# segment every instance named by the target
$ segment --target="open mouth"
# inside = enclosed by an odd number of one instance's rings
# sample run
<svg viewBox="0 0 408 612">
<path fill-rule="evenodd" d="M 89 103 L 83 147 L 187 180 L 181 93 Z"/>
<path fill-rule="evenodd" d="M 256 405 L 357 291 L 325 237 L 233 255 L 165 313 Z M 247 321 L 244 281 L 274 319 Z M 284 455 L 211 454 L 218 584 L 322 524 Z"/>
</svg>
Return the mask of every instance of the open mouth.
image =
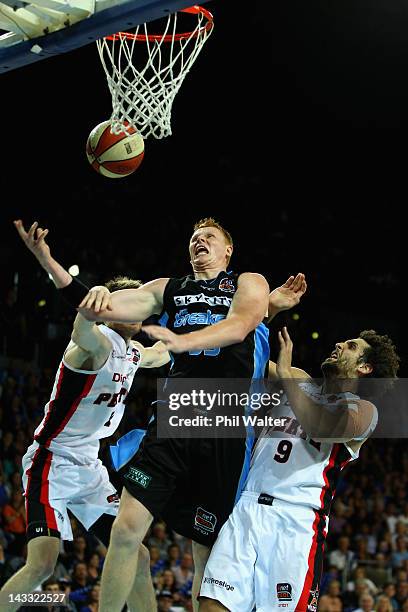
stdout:
<svg viewBox="0 0 408 612">
<path fill-rule="evenodd" d="M 195 251 L 195 255 L 208 254 L 209 252 L 207 248 L 205 246 L 201 245 L 197 247 Z"/>
</svg>

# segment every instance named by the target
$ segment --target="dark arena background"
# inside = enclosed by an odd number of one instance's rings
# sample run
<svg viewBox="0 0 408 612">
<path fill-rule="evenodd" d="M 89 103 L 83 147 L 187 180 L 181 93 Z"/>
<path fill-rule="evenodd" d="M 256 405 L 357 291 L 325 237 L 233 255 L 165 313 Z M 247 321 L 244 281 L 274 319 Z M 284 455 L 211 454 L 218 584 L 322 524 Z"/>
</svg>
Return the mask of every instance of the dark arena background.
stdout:
<svg viewBox="0 0 408 612">
<path fill-rule="evenodd" d="M 274 289 L 295 272 L 305 272 L 309 289 L 298 308 L 275 319 L 271 327 L 271 356 L 277 358 L 277 330 L 286 323 L 294 341 L 294 364 L 318 377 L 320 360 L 331 352 L 335 343 L 372 328 L 393 337 L 401 357 L 400 377 L 407 376 L 406 242 L 408 99 L 408 5 L 399 0 L 326 0 L 233 3 L 219 0 L 205 4 L 214 13 L 215 30 L 177 95 L 173 109 L 173 135 L 164 141 L 147 140 L 144 162 L 132 176 L 114 180 L 97 175 L 85 159 L 85 142 L 92 127 L 111 116 L 110 95 L 94 44 L 0 76 L 1 99 L 0 390 L 0 586 L 26 562 L 25 521 L 21 493 L 21 459 L 41 418 L 58 364 L 70 335 L 74 313 L 58 299 L 54 286 L 19 239 L 11 220 L 21 218 L 27 227 L 36 220 L 50 231 L 47 241 L 55 258 L 67 267 L 77 264 L 80 278 L 89 285 L 100 284 L 117 274 L 144 280 L 189 274 L 188 243 L 194 222 L 209 215 L 218 219 L 234 237 L 233 270 L 261 272 Z M 373 439 L 363 447 L 360 460 L 344 472 L 332 511 L 321 590 L 321 612 L 358 610 L 361 594 L 370 593 L 364 610 L 408 610 L 408 450 L 405 438 L 389 440 Z M 152 555 L 151 570 L 160 610 L 191 610 L 192 544 L 157 522 L 145 538 Z M 106 550 L 73 519 L 75 541 L 63 543 L 55 576 L 60 588 L 72 591 L 69 611 L 98 610 L 98 584 Z M 166 368 L 137 373 L 123 422 L 114 438 L 135 427 L 146 426 L 156 391 L 156 377 L 166 375 Z M 101 458 L 108 464 L 107 440 L 101 443 Z M 17 513 L 16 528 L 6 520 Z M 74 569 L 83 560 L 85 567 Z"/>
</svg>

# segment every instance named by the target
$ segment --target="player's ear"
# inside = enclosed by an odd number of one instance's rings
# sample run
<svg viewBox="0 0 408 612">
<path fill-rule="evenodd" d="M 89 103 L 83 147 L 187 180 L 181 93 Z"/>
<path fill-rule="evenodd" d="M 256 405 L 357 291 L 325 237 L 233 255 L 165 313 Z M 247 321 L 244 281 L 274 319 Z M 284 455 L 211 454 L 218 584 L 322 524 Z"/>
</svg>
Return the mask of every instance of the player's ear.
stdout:
<svg viewBox="0 0 408 612">
<path fill-rule="evenodd" d="M 229 259 L 232 255 L 233 250 L 233 246 L 231 245 L 227 245 L 227 249 L 226 254 Z"/>
<path fill-rule="evenodd" d="M 357 370 L 360 376 L 366 376 L 372 373 L 373 371 L 373 366 L 369 363 L 363 362 L 359 364 Z"/>
</svg>

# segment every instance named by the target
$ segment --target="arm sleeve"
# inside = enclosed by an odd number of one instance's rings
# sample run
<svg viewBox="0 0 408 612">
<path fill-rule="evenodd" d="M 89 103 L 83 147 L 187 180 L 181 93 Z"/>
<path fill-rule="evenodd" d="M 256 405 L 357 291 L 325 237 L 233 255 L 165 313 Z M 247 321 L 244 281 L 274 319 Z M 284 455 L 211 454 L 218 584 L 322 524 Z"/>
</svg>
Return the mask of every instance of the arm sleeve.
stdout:
<svg viewBox="0 0 408 612">
<path fill-rule="evenodd" d="M 77 278 L 73 277 L 71 283 L 65 287 L 58 289 L 59 293 L 66 302 L 72 307 L 77 308 L 87 294 L 90 289 L 85 285 Z"/>
</svg>

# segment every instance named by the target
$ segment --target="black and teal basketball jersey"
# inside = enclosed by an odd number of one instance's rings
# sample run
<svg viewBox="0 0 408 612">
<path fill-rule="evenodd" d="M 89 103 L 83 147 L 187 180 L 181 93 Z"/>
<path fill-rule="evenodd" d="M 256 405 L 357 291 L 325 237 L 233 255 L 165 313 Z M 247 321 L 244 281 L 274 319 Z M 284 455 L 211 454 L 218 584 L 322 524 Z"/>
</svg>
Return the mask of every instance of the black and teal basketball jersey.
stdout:
<svg viewBox="0 0 408 612">
<path fill-rule="evenodd" d="M 200 330 L 209 325 L 213 325 L 227 317 L 237 286 L 239 275 L 232 272 L 221 271 L 215 279 L 207 280 L 197 280 L 191 275 L 179 279 L 173 278 L 168 281 L 163 295 L 163 310 L 160 323 L 179 335 Z M 218 347 L 202 350 L 195 350 L 188 353 L 172 354 L 172 364 L 169 376 L 188 378 L 263 378 L 269 358 L 269 330 L 262 322 L 256 329 L 248 334 L 244 341 L 222 348 Z"/>
</svg>

